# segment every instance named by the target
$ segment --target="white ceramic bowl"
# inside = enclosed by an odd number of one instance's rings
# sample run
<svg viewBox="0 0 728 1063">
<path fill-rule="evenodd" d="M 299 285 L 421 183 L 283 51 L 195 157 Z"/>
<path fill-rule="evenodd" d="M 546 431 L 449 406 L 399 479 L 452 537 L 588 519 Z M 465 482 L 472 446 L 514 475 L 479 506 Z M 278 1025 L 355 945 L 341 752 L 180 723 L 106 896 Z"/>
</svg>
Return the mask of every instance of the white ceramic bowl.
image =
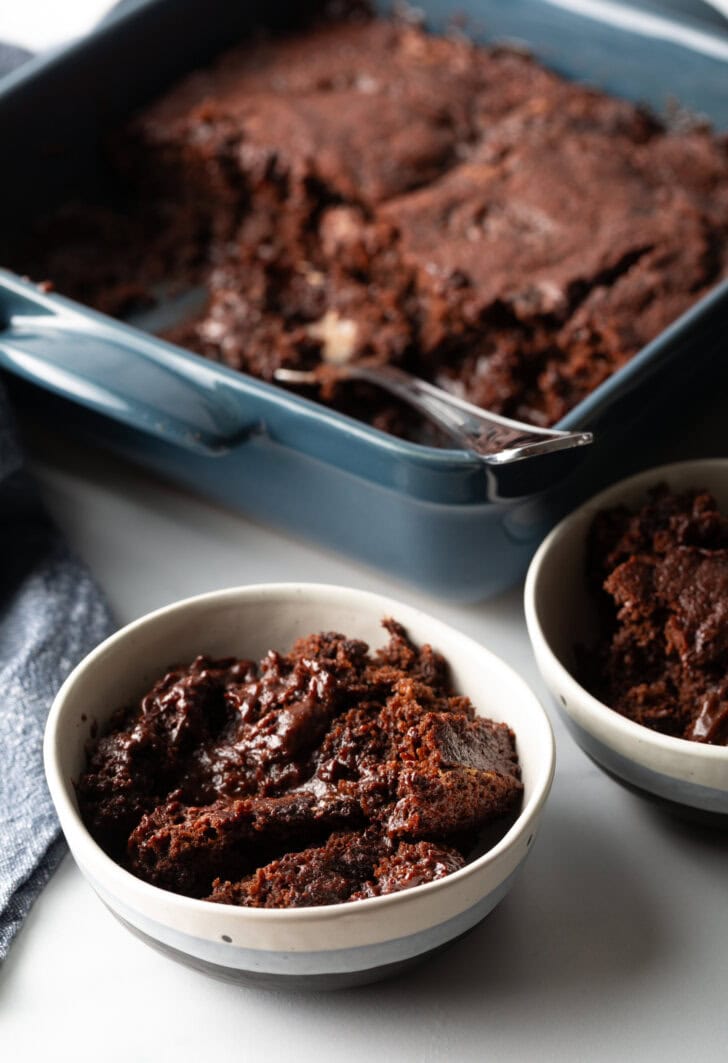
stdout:
<svg viewBox="0 0 728 1063">
<path fill-rule="evenodd" d="M 596 617 L 585 579 L 585 545 L 588 531 L 596 512 L 622 503 L 633 509 L 645 501 L 648 489 L 662 481 L 677 491 L 692 487 L 705 487 L 715 495 L 723 512 L 728 512 L 728 459 L 712 459 L 686 462 L 654 468 L 611 486 L 580 507 L 553 529 L 534 556 L 526 579 L 525 606 L 528 629 L 538 666 L 558 708 L 577 743 L 601 767 L 633 787 L 679 806 L 711 815 L 728 815 L 728 747 L 711 746 L 662 735 L 623 717 L 588 693 L 573 676 L 575 644 L 590 645 L 597 637 Z"/>
<path fill-rule="evenodd" d="M 145 940 L 206 971 L 241 982 L 302 984 L 316 988 L 339 987 L 382 978 L 448 943 L 481 921 L 506 893 L 530 848 L 551 783 L 554 766 L 553 736 L 544 710 L 523 680 L 489 651 L 437 620 L 403 604 L 366 592 L 322 585 L 284 584 L 245 587 L 208 594 L 177 603 L 137 620 L 104 642 L 75 669 L 59 692 L 50 713 L 44 742 L 47 779 L 70 849 L 83 873 L 111 912 Z M 378 648 L 387 640 L 379 621 L 387 615 L 400 620 L 417 643 L 429 642 L 449 660 L 457 689 L 470 697 L 480 713 L 507 723 L 515 730 L 524 786 L 524 800 L 519 818 L 493 849 L 447 878 L 384 897 L 316 908 L 277 910 L 238 908 L 175 895 L 141 881 L 112 861 L 94 842 L 79 817 L 73 783 L 84 765 L 84 748 L 95 723 L 102 729 L 114 709 L 139 697 L 169 665 L 198 655 L 260 657 L 271 648 L 287 649 L 297 637 L 319 630 L 338 630 Z"/>
</svg>

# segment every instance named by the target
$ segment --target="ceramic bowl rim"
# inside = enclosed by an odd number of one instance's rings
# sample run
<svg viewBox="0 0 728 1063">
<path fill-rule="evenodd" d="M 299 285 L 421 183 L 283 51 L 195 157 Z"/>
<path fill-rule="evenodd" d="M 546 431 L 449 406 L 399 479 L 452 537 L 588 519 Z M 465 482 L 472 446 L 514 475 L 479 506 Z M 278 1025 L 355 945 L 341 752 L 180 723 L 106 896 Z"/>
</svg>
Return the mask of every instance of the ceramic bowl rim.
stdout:
<svg viewBox="0 0 728 1063">
<path fill-rule="evenodd" d="M 204 593 L 178 600 L 146 614 L 124 626 L 97 646 L 71 672 L 57 693 L 48 716 L 44 739 L 44 760 L 47 782 L 64 832 L 69 838 L 69 847 L 86 869 L 102 868 L 105 878 L 119 895 L 134 898 L 143 912 L 145 897 L 151 902 L 163 899 L 178 910 L 201 916 L 212 913 L 240 923 L 292 922 L 299 923 L 339 918 L 354 911 L 372 911 L 407 903 L 417 896 L 439 892 L 494 865 L 529 832 L 533 833 L 552 784 L 555 768 L 555 742 L 549 718 L 538 697 L 517 671 L 491 651 L 457 629 L 418 608 L 377 593 L 331 584 L 290 581 L 286 582 L 242 585 Z M 541 727 L 540 747 L 532 793 L 512 825 L 495 846 L 460 869 L 438 880 L 385 896 L 364 899 L 346 904 L 332 904 L 306 908 L 274 909 L 237 907 L 179 895 L 141 880 L 112 860 L 94 840 L 83 823 L 70 795 L 71 783 L 64 782 L 58 761 L 58 737 L 66 707 L 72 704 L 72 694 L 78 679 L 112 649 L 146 626 L 154 625 L 177 613 L 205 604 L 220 605 L 243 598 L 249 600 L 259 596 L 274 597 L 296 593 L 310 601 L 310 596 L 351 602 L 351 596 L 385 609 L 385 616 L 405 612 L 455 636 L 467 652 L 486 656 L 494 667 L 505 671 L 528 696 L 529 712 Z"/>
<path fill-rule="evenodd" d="M 524 591 L 524 605 L 529 636 L 537 659 L 544 660 L 568 695 L 609 732 L 621 735 L 652 747 L 700 762 L 728 761 L 728 746 L 717 746 L 659 733 L 628 719 L 594 696 L 579 683 L 552 648 L 550 640 L 541 623 L 538 606 L 539 583 L 542 572 L 547 568 L 555 544 L 577 524 L 591 514 L 607 506 L 616 504 L 626 496 L 644 487 L 652 486 L 675 473 L 684 473 L 694 469 L 699 477 L 701 469 L 724 470 L 728 481 L 728 457 L 679 461 L 652 467 L 615 483 L 592 496 L 561 520 L 544 539 L 533 558 L 527 573 Z M 568 700 L 563 710 L 569 715 Z"/>
</svg>

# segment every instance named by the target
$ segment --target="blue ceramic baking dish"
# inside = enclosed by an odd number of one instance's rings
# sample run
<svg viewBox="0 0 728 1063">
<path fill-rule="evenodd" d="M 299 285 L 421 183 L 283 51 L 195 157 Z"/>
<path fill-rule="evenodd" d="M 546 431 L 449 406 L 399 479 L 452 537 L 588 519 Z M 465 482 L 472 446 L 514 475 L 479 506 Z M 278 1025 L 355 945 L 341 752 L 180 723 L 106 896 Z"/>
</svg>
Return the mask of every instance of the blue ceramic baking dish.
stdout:
<svg viewBox="0 0 728 1063">
<path fill-rule="evenodd" d="M 539 540 L 561 514 L 597 488 L 638 468 L 641 444 L 674 398 L 683 398 L 691 380 L 705 386 L 718 371 L 721 336 L 728 318 L 728 283 L 718 287 L 572 411 L 557 427 L 593 430 L 597 439 L 568 474 L 524 460 L 497 479 L 465 452 L 411 444 L 190 353 L 57 296 L 44 294 L 8 271 L 0 272 L 0 364 L 18 381 L 13 390 L 64 431 L 79 433 L 174 481 L 260 519 L 354 556 L 442 597 L 465 601 L 490 596 L 519 580 Z M 0 139 L 5 146 L 0 231 L 98 183 L 103 167 L 100 143 L 108 129 L 184 73 L 243 35 L 261 17 L 259 4 L 214 0 L 143 0 L 111 18 L 87 39 L 30 64 L 0 85 Z M 442 28 L 456 12 L 477 39 L 517 41 L 564 74 L 664 110 L 672 99 L 706 116 L 719 128 L 728 128 L 728 36 L 709 35 L 692 25 L 641 14 L 624 4 L 534 0 L 460 0 L 456 3 L 420 3 L 433 29 Z M 271 1 L 265 5 L 265 21 L 289 22 L 298 4 Z"/>
</svg>

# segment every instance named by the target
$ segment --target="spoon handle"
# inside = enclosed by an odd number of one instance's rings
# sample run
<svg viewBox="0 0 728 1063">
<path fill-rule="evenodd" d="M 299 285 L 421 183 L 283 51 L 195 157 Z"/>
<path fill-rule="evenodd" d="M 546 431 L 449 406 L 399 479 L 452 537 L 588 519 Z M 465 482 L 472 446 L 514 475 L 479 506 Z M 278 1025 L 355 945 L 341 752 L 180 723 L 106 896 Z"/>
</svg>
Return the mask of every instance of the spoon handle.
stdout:
<svg viewBox="0 0 728 1063">
<path fill-rule="evenodd" d="M 488 412 L 404 371 L 388 366 L 373 367 L 358 365 L 341 366 L 341 377 L 361 380 L 380 387 L 406 402 L 440 427 L 463 447 L 489 464 L 504 464 L 530 457 L 589 444 L 593 438 L 590 432 L 569 432 L 535 427 Z"/>
</svg>

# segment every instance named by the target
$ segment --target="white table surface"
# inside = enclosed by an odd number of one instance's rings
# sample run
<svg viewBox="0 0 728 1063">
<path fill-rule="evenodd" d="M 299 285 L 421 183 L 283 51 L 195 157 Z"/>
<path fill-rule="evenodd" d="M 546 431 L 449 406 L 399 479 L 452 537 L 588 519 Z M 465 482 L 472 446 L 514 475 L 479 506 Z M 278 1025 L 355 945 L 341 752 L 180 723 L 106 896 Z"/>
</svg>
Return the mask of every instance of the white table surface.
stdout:
<svg viewBox="0 0 728 1063">
<path fill-rule="evenodd" d="M 102 906 L 68 857 L 34 908 L 0 972 L 0 1059 L 14 1063 L 47 1058 L 99 1063 L 165 1061 L 288 1059 L 303 1061 L 440 1060 L 673 1060 L 688 1055 L 701 1061 L 726 1061 L 728 1022 L 728 867 L 726 837 L 671 820 L 600 773 L 574 744 L 552 711 L 558 747 L 558 772 L 539 835 L 523 875 L 500 906 L 466 938 L 401 980 L 339 993 L 300 994 L 244 989 L 219 983 L 163 957 L 130 935 Z M 292 579 L 337 582 L 388 593 L 433 612 L 490 647 L 521 672 L 547 703 L 524 630 L 520 588 L 489 603 L 467 607 L 443 604 L 349 562 L 276 533 L 163 484 L 116 460 L 40 437 L 33 442 L 34 466 L 46 503 L 70 541 L 95 571 L 122 623 L 182 596 L 235 584 Z M 686 449 L 687 437 L 672 449 Z"/>
</svg>

